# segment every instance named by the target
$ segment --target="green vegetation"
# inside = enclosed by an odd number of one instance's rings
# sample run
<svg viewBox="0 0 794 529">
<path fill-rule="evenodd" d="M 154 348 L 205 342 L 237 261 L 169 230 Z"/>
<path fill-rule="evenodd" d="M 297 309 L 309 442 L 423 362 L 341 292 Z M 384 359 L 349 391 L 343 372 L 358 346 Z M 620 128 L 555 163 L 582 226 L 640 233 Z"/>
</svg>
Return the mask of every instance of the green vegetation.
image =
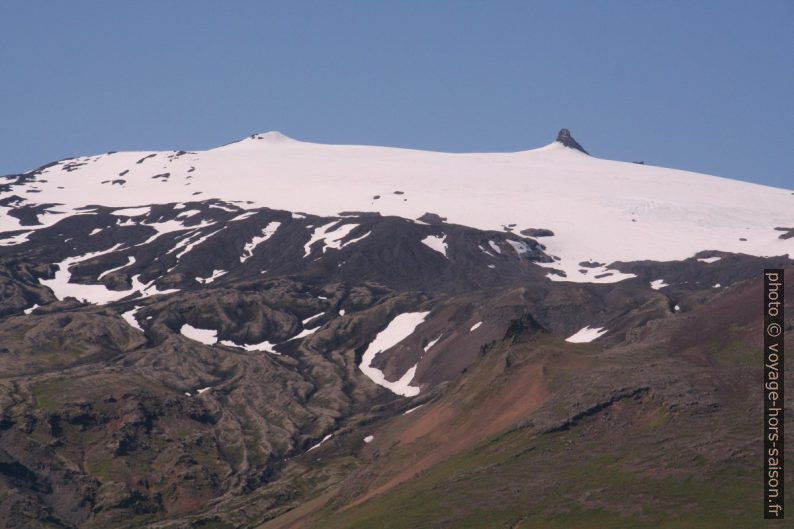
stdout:
<svg viewBox="0 0 794 529">
<path fill-rule="evenodd" d="M 54 409 L 63 403 L 64 382 L 59 380 L 40 382 L 31 386 L 31 391 L 36 403 L 37 408 L 48 410 Z"/>
<path fill-rule="evenodd" d="M 379 497 L 346 510 L 334 512 L 327 505 L 315 527 L 322 529 L 413 529 L 443 527 L 462 529 L 634 529 L 651 528 L 674 529 L 709 529 L 769 527 L 760 516 L 760 497 L 757 475 L 747 470 L 750 466 L 745 459 L 709 467 L 704 457 L 687 458 L 689 465 L 655 470 L 636 463 L 644 461 L 643 450 L 653 451 L 655 460 L 663 450 L 667 461 L 675 460 L 676 448 L 659 443 L 646 445 L 648 437 L 642 437 L 636 442 L 628 441 L 615 453 L 605 445 L 595 445 L 592 454 L 579 445 L 576 453 L 569 450 L 570 442 L 578 442 L 576 433 L 566 432 L 529 438 L 528 434 L 519 430 L 492 439 L 471 450 L 453 457 Z M 665 426 L 656 423 L 648 428 L 649 433 Z"/>
</svg>

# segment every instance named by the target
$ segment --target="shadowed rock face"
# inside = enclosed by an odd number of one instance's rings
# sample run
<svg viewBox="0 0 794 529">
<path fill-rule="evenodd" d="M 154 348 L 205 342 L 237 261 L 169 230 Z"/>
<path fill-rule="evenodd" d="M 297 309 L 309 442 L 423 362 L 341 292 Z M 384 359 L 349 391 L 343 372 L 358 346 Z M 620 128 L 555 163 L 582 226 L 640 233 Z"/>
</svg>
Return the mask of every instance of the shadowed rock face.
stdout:
<svg viewBox="0 0 794 529">
<path fill-rule="evenodd" d="M 563 144 L 564 146 L 578 150 L 584 153 L 590 155 L 572 136 L 569 130 L 564 128 L 559 131 L 556 141 Z"/>
</svg>

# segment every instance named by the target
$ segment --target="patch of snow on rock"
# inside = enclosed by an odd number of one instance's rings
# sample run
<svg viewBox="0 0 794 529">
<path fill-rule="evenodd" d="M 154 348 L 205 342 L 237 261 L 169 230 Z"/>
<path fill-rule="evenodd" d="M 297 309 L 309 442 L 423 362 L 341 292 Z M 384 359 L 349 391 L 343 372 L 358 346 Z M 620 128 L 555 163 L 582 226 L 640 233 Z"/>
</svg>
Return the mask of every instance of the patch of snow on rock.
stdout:
<svg viewBox="0 0 794 529">
<path fill-rule="evenodd" d="M 232 222 L 246 219 L 258 213 L 258 211 L 248 211 L 246 212 L 241 214 L 229 220 L 229 222 Z"/>
<path fill-rule="evenodd" d="M 53 279 L 39 279 L 41 284 L 51 289 L 57 298 L 62 300 L 70 296 L 89 303 L 103 304 L 118 300 L 131 294 L 134 289 L 126 291 L 115 291 L 107 289 L 104 285 L 91 285 L 70 283 L 71 275 L 69 268 L 75 264 L 116 251 L 122 245 L 119 243 L 109 249 L 90 253 L 80 256 L 70 257 L 58 264 L 59 268 Z"/>
<path fill-rule="evenodd" d="M 663 279 L 658 279 L 651 282 L 650 283 L 651 288 L 655 290 L 658 290 L 664 287 L 669 286 Z"/>
<path fill-rule="evenodd" d="M 302 325 L 306 326 L 308 323 L 326 313 L 322 312 L 319 312 L 319 313 L 313 315 L 306 318 L 302 320 Z"/>
<path fill-rule="evenodd" d="M 519 256 L 520 256 L 529 252 L 529 249 L 525 243 L 518 241 L 514 241 L 507 238 L 507 241 L 513 248 Z"/>
<path fill-rule="evenodd" d="M 273 354 L 279 355 L 280 353 L 276 352 L 274 348 L 276 344 L 271 343 L 266 340 L 262 342 L 255 344 L 237 344 L 229 340 L 223 340 L 218 343 L 226 346 L 240 348 L 250 352 L 257 351 L 264 351 Z"/>
<path fill-rule="evenodd" d="M 421 242 L 429 247 L 434 250 L 442 254 L 443 256 L 448 258 L 447 253 L 448 246 L 445 240 L 447 235 L 441 236 L 435 236 L 431 235 L 424 238 Z"/>
<path fill-rule="evenodd" d="M 315 332 L 321 327 L 319 326 L 316 327 L 308 329 L 304 329 L 299 333 L 288 340 L 290 340 L 301 339 L 311 335 Z"/>
<path fill-rule="evenodd" d="M 426 352 L 431 348 L 441 339 L 442 335 L 439 335 L 438 337 L 432 340 L 423 348 L 424 352 Z"/>
<path fill-rule="evenodd" d="M 206 235 L 199 237 L 198 239 L 187 244 L 185 248 L 175 255 L 177 261 L 184 255 L 188 253 L 195 247 L 199 245 L 207 240 L 225 228 L 225 226 L 221 228 Z"/>
<path fill-rule="evenodd" d="M 375 383 L 390 390 L 396 394 L 404 396 L 416 396 L 421 388 L 409 385 L 415 375 L 416 365 L 411 368 L 398 380 L 393 382 L 386 380 L 384 373 L 371 365 L 376 355 L 394 346 L 412 334 L 418 325 L 422 323 L 429 312 L 404 313 L 397 316 L 380 332 L 370 344 L 364 354 L 360 366 L 361 371 Z"/>
<path fill-rule="evenodd" d="M 186 323 L 180 328 L 180 333 L 187 338 L 197 341 L 206 345 L 214 345 L 217 341 L 217 331 L 213 329 L 203 329 L 194 327 Z"/>
<path fill-rule="evenodd" d="M 27 242 L 29 236 L 33 231 L 26 231 L 13 236 L 5 237 L 0 240 L 0 246 L 12 246 L 20 244 Z M 2 215 L 0 212 L 0 216 Z"/>
<path fill-rule="evenodd" d="M 128 262 L 120 266 L 107 270 L 98 276 L 97 280 L 101 280 L 104 277 L 112 273 L 127 267 L 135 263 L 136 261 L 134 256 L 128 256 Z"/>
<path fill-rule="evenodd" d="M 132 217 L 136 217 L 146 215 L 151 211 L 151 207 L 146 206 L 144 207 L 138 207 L 119 209 L 113 211 L 113 215 L 119 216 Z"/>
<path fill-rule="evenodd" d="M 322 440 L 308 449 L 307 452 L 311 451 L 319 447 L 334 435 L 333 433 L 326 435 Z"/>
<path fill-rule="evenodd" d="M 245 244 L 242 255 L 240 257 L 240 262 L 242 263 L 252 256 L 256 247 L 269 239 L 277 230 L 280 227 L 281 223 L 277 221 L 269 223 L 263 230 L 261 235 L 253 237 L 251 241 Z"/>
<path fill-rule="evenodd" d="M 305 253 L 304 257 L 308 257 L 312 251 L 311 246 L 318 241 L 323 241 L 322 252 L 325 253 L 328 247 L 337 249 L 341 248 L 341 240 L 351 232 L 359 224 L 344 224 L 332 230 L 330 229 L 339 222 L 335 220 L 322 226 L 315 228 L 309 240 L 304 246 Z"/>
<path fill-rule="evenodd" d="M 588 326 L 584 327 L 564 341 L 575 343 L 589 343 L 606 333 L 608 329 L 602 328 L 591 328 Z"/>
<path fill-rule="evenodd" d="M 201 213 L 201 210 L 195 209 L 189 209 L 180 213 L 175 217 L 178 219 L 185 219 L 196 215 Z"/>
<path fill-rule="evenodd" d="M 128 311 L 121 314 L 121 317 L 131 326 L 139 331 L 144 332 L 144 331 L 140 326 L 135 316 L 138 311 L 139 311 L 141 307 L 135 307 Z"/>
<path fill-rule="evenodd" d="M 224 270 L 213 270 L 213 271 L 210 277 L 205 278 L 195 277 L 196 281 L 202 284 L 207 284 L 211 283 L 218 278 L 224 275 L 229 272 Z"/>
</svg>

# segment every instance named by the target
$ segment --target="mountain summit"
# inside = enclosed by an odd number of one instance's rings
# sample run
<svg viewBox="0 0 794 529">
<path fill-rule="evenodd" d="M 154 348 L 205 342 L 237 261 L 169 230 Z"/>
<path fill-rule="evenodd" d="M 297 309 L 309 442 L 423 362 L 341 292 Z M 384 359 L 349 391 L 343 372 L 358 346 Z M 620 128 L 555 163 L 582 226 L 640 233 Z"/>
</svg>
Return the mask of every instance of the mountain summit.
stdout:
<svg viewBox="0 0 794 529">
<path fill-rule="evenodd" d="M 572 136 L 569 130 L 564 128 L 559 131 L 556 141 L 564 145 L 564 146 L 578 150 L 585 154 L 589 154 Z"/>
</svg>

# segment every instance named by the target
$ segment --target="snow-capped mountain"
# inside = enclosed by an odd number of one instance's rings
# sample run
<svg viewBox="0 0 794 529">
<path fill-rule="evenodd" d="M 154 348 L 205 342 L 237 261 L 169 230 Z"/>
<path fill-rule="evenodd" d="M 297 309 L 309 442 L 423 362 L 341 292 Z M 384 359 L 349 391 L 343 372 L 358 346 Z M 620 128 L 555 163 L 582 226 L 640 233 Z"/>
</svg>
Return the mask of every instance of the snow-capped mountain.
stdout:
<svg viewBox="0 0 794 529">
<path fill-rule="evenodd" d="M 694 528 L 716 505 L 721 513 L 756 490 L 758 397 L 757 372 L 759 282 L 763 268 L 792 268 L 794 253 L 794 192 L 701 174 L 595 158 L 564 129 L 548 146 L 520 152 L 454 154 L 379 147 L 312 144 L 269 132 L 206 151 L 121 152 L 63 160 L 20 175 L 0 177 L 0 527 L 160 528 L 525 527 L 547 511 L 546 493 L 585 515 L 618 516 L 621 525 L 650 527 L 659 505 L 691 513 Z M 691 479 L 735 492 L 705 498 L 656 481 Z M 614 494 L 595 479 L 603 470 L 620 472 L 622 487 Z M 624 521 L 649 496 L 641 516 Z M 483 506 L 506 506 L 503 515 Z M 396 509 L 422 516 L 394 516 Z"/>
<path fill-rule="evenodd" d="M 19 244 L 32 230 L 51 225 L 69 215 L 91 213 L 95 205 L 113 208 L 120 219 L 139 217 L 153 204 L 180 204 L 214 199 L 228 203 L 242 213 L 260 207 L 332 217 L 344 212 L 373 212 L 417 221 L 430 212 L 451 223 L 480 229 L 535 235 L 542 229 L 554 234 L 541 240 L 554 261 L 547 264 L 550 279 L 592 282 L 614 282 L 631 276 L 605 266 L 616 261 L 683 260 L 705 249 L 762 256 L 794 255 L 794 239 L 782 239 L 780 229 L 794 227 L 794 195 L 791 191 L 684 171 L 600 159 L 587 155 L 565 129 L 555 142 L 541 148 L 513 153 L 477 153 L 455 154 L 380 147 L 316 144 L 297 141 L 275 132 L 253 135 L 243 140 L 207 151 L 123 152 L 63 160 L 22 176 L 7 177 L 0 187 L 0 244 Z M 168 224 L 148 222 L 160 233 L 184 228 L 177 220 Z M 579 266 L 583 262 L 601 264 L 594 267 Z"/>
</svg>

